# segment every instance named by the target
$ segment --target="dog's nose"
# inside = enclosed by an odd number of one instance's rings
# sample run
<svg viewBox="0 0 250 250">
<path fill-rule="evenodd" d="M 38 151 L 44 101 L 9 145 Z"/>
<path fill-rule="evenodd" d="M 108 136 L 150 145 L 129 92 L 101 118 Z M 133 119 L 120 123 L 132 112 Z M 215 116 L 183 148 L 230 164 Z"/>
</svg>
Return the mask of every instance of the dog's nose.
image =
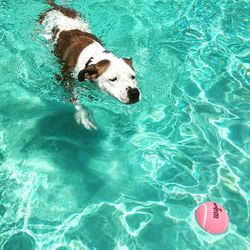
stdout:
<svg viewBox="0 0 250 250">
<path fill-rule="evenodd" d="M 139 101 L 140 93 L 138 89 L 136 88 L 130 88 L 129 86 L 128 90 L 127 94 L 128 92 L 129 103 L 131 104 L 135 103 Z"/>
</svg>

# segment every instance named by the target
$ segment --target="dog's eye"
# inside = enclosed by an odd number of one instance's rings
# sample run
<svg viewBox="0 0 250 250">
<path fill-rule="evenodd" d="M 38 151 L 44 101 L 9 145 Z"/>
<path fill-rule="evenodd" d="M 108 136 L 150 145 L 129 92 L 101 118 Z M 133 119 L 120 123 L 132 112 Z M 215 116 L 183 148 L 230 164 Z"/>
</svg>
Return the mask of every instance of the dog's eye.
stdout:
<svg viewBox="0 0 250 250">
<path fill-rule="evenodd" d="M 109 80 L 113 82 L 117 80 L 117 77 L 116 77 L 109 79 Z"/>
<path fill-rule="evenodd" d="M 135 76 L 131 76 L 131 79 L 135 79 L 136 77 Z"/>
</svg>

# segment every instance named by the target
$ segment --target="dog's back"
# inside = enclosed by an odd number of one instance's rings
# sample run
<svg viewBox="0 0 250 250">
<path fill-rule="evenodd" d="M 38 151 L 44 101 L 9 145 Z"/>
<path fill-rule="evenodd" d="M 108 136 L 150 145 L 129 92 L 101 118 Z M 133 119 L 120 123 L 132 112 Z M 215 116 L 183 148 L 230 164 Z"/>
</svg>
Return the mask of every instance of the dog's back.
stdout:
<svg viewBox="0 0 250 250">
<path fill-rule="evenodd" d="M 40 14 L 39 20 L 38 20 L 43 27 L 45 32 L 44 37 L 49 40 L 56 40 L 60 31 L 79 30 L 85 32 L 90 32 L 87 24 L 84 20 L 80 18 L 80 16 L 75 10 L 61 6 L 55 4 L 54 1 L 48 1 L 48 3 L 52 8 L 41 15 Z"/>
<path fill-rule="evenodd" d="M 87 23 L 83 20 L 77 12 L 73 9 L 57 5 L 52 1 L 47 2 L 52 8 L 41 15 L 38 20 L 43 27 L 44 28 L 44 32 L 43 36 L 48 40 L 52 41 L 54 45 L 54 54 L 60 59 L 64 62 L 64 66 L 62 70 L 63 75 L 70 75 L 73 71 L 77 63 L 79 57 L 82 51 L 89 45 L 95 42 L 101 45 L 101 43 L 99 39 L 90 33 Z"/>
</svg>

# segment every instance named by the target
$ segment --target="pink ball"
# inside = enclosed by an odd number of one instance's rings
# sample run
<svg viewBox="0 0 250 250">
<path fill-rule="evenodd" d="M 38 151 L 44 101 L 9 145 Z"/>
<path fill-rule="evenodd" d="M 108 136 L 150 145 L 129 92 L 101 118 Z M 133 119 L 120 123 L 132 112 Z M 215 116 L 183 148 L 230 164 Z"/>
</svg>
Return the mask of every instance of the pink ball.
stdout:
<svg viewBox="0 0 250 250">
<path fill-rule="evenodd" d="M 200 205 L 196 211 L 196 219 L 199 225 L 206 231 L 213 234 L 220 234 L 224 233 L 227 229 L 228 225 L 228 217 L 226 212 L 224 208 L 218 204 L 214 202 L 207 202 L 201 205 Z"/>
</svg>

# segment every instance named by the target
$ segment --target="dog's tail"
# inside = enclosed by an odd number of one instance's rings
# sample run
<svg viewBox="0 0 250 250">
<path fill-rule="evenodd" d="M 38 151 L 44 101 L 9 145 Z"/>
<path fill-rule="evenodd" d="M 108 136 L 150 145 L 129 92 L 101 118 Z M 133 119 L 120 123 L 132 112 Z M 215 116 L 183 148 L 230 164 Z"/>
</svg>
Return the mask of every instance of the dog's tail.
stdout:
<svg viewBox="0 0 250 250">
<path fill-rule="evenodd" d="M 55 6 L 56 8 L 57 4 L 55 4 L 55 0 L 46 0 L 45 2 L 50 5 L 50 6 L 54 8 Z"/>
</svg>

